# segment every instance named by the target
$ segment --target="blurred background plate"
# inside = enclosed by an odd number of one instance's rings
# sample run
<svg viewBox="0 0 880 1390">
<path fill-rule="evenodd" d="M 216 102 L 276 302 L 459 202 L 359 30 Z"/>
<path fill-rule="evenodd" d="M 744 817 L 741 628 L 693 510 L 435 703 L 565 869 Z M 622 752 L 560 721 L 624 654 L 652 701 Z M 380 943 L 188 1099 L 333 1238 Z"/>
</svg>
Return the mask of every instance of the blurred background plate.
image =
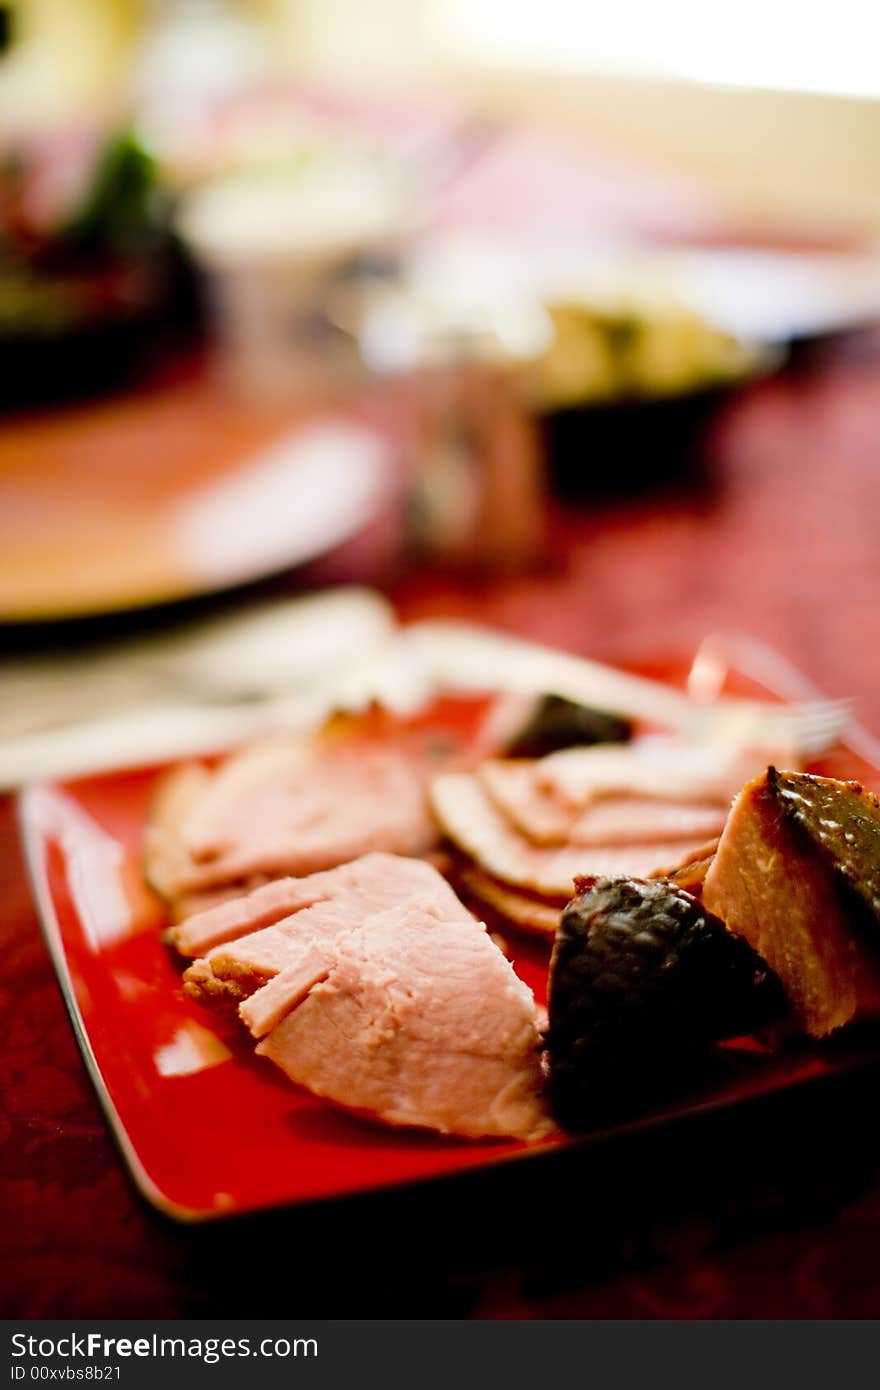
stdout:
<svg viewBox="0 0 880 1390">
<path fill-rule="evenodd" d="M 389 447 L 376 432 L 344 419 L 292 419 L 290 410 L 258 411 L 221 399 L 210 382 L 183 382 L 152 396 L 149 391 L 105 401 L 97 406 L 20 419 L 14 436 L 0 439 L 0 622 L 17 622 L 74 617 L 152 605 L 224 589 L 276 573 L 321 556 L 365 528 L 386 501 L 391 475 Z"/>
</svg>

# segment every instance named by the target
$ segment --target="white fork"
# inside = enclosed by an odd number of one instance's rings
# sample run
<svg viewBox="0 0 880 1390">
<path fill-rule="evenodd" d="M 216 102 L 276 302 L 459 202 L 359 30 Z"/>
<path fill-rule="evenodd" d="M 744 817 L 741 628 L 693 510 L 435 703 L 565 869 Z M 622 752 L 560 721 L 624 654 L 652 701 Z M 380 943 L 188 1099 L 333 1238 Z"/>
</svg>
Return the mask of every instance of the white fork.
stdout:
<svg viewBox="0 0 880 1390">
<path fill-rule="evenodd" d="M 727 741 L 795 752 L 811 758 L 835 744 L 852 721 L 853 705 L 849 699 L 813 699 L 786 704 L 719 696 L 706 689 L 698 695 L 679 691 L 664 684 L 490 630 L 464 624 L 425 621 L 408 628 L 403 637 L 420 666 L 429 669 L 436 683 L 454 688 L 501 688 L 523 694 L 553 693 L 656 724 L 695 739 Z"/>
<path fill-rule="evenodd" d="M 795 666 L 777 651 L 760 640 L 743 634 L 714 632 L 703 639 L 694 658 L 688 680 L 688 690 L 695 698 L 703 700 L 719 698 L 731 668 L 750 677 L 788 702 L 785 708 L 795 723 L 793 738 L 806 757 L 817 756 L 845 734 L 847 746 L 875 768 L 880 762 L 880 742 L 854 719 L 854 702 L 847 699 L 829 699 Z"/>
<path fill-rule="evenodd" d="M 708 662 L 708 645 L 693 669 L 693 694 L 482 628 L 460 624 L 427 622 L 405 629 L 370 656 L 362 654 L 352 667 L 307 689 L 281 693 L 266 691 L 266 699 L 232 703 L 209 701 L 158 702 L 57 729 L 43 730 L 0 742 L 0 791 L 43 776 L 72 776 L 217 751 L 247 739 L 280 732 L 304 732 L 317 726 L 333 709 L 357 710 L 377 699 L 402 712 L 417 709 L 436 690 L 504 690 L 527 694 L 556 693 L 665 727 L 692 738 L 755 745 L 774 755 L 798 751 L 807 761 L 834 744 L 848 728 L 852 709 L 849 700 L 808 699 L 785 705 L 716 696 L 726 672 L 727 655 L 717 648 Z M 880 764 L 880 750 L 861 729 L 848 733 L 848 742 L 875 765 Z M 775 689 L 785 690 L 785 682 L 767 681 Z"/>
<path fill-rule="evenodd" d="M 854 703 L 850 698 L 820 699 L 779 706 L 767 704 L 759 708 L 756 703 L 720 698 L 715 704 L 698 706 L 693 721 L 685 720 L 678 726 L 680 732 L 695 738 L 736 742 L 761 748 L 791 750 L 808 759 L 817 757 L 837 743 L 852 724 Z"/>
</svg>

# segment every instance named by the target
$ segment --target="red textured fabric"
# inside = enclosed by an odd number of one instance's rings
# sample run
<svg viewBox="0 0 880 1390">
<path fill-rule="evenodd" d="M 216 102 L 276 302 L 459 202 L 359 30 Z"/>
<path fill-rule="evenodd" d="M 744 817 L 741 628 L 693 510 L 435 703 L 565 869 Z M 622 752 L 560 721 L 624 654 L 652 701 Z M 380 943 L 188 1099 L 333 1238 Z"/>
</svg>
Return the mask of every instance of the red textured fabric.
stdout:
<svg viewBox="0 0 880 1390">
<path fill-rule="evenodd" d="M 348 1248 L 349 1215 L 322 1216 L 324 1263 L 288 1245 L 292 1266 L 284 1289 L 264 1292 L 251 1276 L 254 1234 L 229 1228 L 212 1234 L 168 1227 L 144 1210 L 133 1194 L 102 1120 L 67 1020 L 26 887 L 12 806 L 0 808 L 0 1310 L 5 1316 L 165 1316 L 256 1313 L 518 1317 L 873 1317 L 880 1314 L 880 1280 L 874 1256 L 880 1239 L 880 1185 L 871 1151 L 844 1152 L 835 1174 L 800 1189 L 794 1202 L 778 1174 L 749 1199 L 744 1195 L 628 1232 L 626 1250 L 573 1252 L 567 1260 L 492 1247 L 456 1260 L 454 1253 L 365 1277 L 359 1253 Z M 597 656 L 619 657 L 688 650 L 709 630 L 747 631 L 772 643 L 832 694 L 855 694 L 868 727 L 880 725 L 880 364 L 863 362 L 790 377 L 747 392 L 720 421 L 707 456 L 712 485 L 688 495 L 566 514 L 554 524 L 555 564 L 539 575 L 472 583 L 422 575 L 396 582 L 393 595 L 404 618 L 462 613 Z M 510 1220 L 539 1226 L 543 1214 L 539 1206 L 513 1209 Z"/>
</svg>

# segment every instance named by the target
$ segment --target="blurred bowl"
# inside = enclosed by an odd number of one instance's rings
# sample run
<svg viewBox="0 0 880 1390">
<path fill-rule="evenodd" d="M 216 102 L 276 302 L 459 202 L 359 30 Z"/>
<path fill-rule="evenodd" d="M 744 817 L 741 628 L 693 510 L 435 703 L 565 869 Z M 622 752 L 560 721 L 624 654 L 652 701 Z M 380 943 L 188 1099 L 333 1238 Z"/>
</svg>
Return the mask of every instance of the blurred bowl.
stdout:
<svg viewBox="0 0 880 1390">
<path fill-rule="evenodd" d="M 35 274 L 12 267 L 0 270 L 0 408 L 7 410 L 81 399 L 122 385 L 134 378 L 153 357 L 169 326 L 170 285 L 174 274 L 165 257 L 153 256 L 138 261 L 110 262 Z"/>
<path fill-rule="evenodd" d="M 549 348 L 523 379 L 523 388 L 542 426 L 552 483 L 559 493 L 568 498 L 616 495 L 639 491 L 696 475 L 705 428 L 721 402 L 736 388 L 778 364 L 779 352 L 723 331 L 681 305 L 646 303 L 618 309 L 568 301 L 546 306 L 555 331 Z"/>
<path fill-rule="evenodd" d="M 571 501 L 616 497 L 650 491 L 669 483 L 696 480 L 701 470 L 703 441 L 710 421 L 734 389 L 729 386 L 713 386 L 676 396 L 575 406 L 538 416 L 545 447 L 551 491 Z"/>
</svg>

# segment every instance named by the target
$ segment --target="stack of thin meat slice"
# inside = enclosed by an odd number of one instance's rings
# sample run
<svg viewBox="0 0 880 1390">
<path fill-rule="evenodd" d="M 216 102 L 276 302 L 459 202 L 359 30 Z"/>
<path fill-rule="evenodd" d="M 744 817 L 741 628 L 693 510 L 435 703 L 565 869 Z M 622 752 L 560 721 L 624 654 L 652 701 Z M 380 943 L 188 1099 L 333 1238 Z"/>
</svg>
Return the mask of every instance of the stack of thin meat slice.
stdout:
<svg viewBox="0 0 880 1390">
<path fill-rule="evenodd" d="M 612 744 L 566 749 L 538 759 L 489 759 L 472 772 L 447 772 L 432 779 L 431 800 L 437 820 L 456 853 L 456 880 L 471 903 L 518 927 L 551 937 L 555 933 L 562 908 L 572 895 L 574 881 L 622 876 L 640 878 L 676 872 L 682 866 L 707 863 L 724 827 L 731 800 L 744 781 L 766 767 L 768 750 L 750 750 L 734 745 L 693 743 L 669 736 L 646 736 L 624 745 Z"/>
<path fill-rule="evenodd" d="M 168 942 L 192 962 L 183 975 L 187 992 L 212 1006 L 233 1001 L 245 1026 L 258 1041 L 257 1052 L 273 1061 L 294 1082 L 353 1111 L 396 1125 L 417 1126 L 472 1137 L 540 1138 L 554 1129 L 543 1100 L 538 1011 L 532 994 L 478 920 L 464 907 L 440 872 L 424 861 L 378 852 L 306 878 L 282 878 L 192 916 L 168 931 Z"/>
<path fill-rule="evenodd" d="M 213 769 L 192 762 L 176 769 L 164 780 L 155 804 L 146 842 L 145 868 L 149 881 L 168 903 L 173 917 L 179 919 L 286 873 L 305 876 L 377 850 L 416 855 L 428 852 L 438 838 L 426 798 L 427 772 L 421 760 L 409 750 L 365 738 L 322 733 L 313 737 L 264 740 L 234 754 Z"/>
</svg>

